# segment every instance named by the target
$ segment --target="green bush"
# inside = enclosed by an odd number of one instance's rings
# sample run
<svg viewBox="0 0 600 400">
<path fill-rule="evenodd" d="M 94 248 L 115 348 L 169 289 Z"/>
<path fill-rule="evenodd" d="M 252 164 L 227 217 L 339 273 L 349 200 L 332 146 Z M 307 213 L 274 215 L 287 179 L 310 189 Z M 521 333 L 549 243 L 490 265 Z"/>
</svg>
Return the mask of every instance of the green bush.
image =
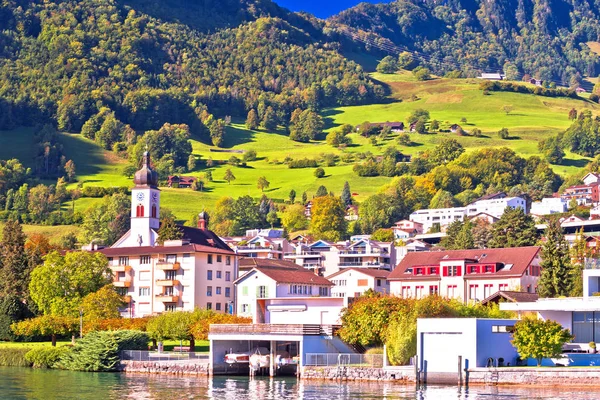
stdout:
<svg viewBox="0 0 600 400">
<path fill-rule="evenodd" d="M 70 348 L 66 346 L 56 347 L 41 347 L 36 347 L 28 351 L 25 355 L 25 360 L 31 364 L 35 368 L 53 368 L 61 359 L 65 355 L 69 352 Z"/>
<path fill-rule="evenodd" d="M 31 366 L 31 363 L 26 360 L 25 355 L 31 349 L 25 348 L 0 348 L 0 366 L 5 366 L 26 367 Z"/>
<path fill-rule="evenodd" d="M 90 333 L 80 340 L 77 343 L 70 352 L 66 354 L 57 365 L 61 368 L 72 370 L 85 371 L 117 371 L 120 361 L 119 356 L 121 351 L 126 350 L 143 350 L 147 349 L 149 338 L 145 332 L 129 330 L 121 330 L 119 331 L 102 331 Z"/>
</svg>

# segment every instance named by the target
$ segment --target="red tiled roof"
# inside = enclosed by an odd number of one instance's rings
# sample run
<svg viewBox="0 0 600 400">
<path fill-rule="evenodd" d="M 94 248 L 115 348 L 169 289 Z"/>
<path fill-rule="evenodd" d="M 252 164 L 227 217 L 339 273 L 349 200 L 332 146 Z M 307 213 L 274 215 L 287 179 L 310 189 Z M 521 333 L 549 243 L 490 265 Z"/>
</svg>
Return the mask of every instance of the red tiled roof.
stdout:
<svg viewBox="0 0 600 400">
<path fill-rule="evenodd" d="M 281 268 L 273 268 L 255 267 L 246 274 L 236 280 L 236 282 L 243 280 L 247 275 L 253 271 L 258 271 L 270 278 L 279 283 L 288 283 L 309 284 L 333 286 L 333 283 L 321 276 L 319 276 L 307 270 L 303 269 Z"/>
<path fill-rule="evenodd" d="M 278 268 L 299 269 L 303 270 L 304 268 L 294 262 L 286 260 L 260 258 L 246 257 L 241 257 L 238 262 L 239 268 L 250 269 L 255 267 L 268 268 Z"/>
<path fill-rule="evenodd" d="M 534 302 L 538 300 L 539 296 L 537 293 L 533 293 L 512 291 L 498 291 L 485 299 L 480 303 L 485 304 L 493 302 L 497 302 L 501 300 L 507 300 L 511 302 Z"/>
<path fill-rule="evenodd" d="M 401 280 L 414 279 L 421 280 L 423 276 L 416 276 L 405 274 L 407 269 L 422 265 L 435 266 L 440 265 L 441 262 L 451 260 L 476 260 L 480 263 L 490 264 L 494 263 L 509 264 L 514 264 L 509 270 L 501 270 L 493 274 L 493 276 L 522 276 L 525 270 L 531 263 L 540 250 L 539 246 L 533 246 L 529 247 L 508 248 L 492 249 L 453 250 L 445 251 L 409 252 L 387 278 L 390 280 Z M 469 277 L 485 276 L 489 277 L 491 274 L 468 274 Z"/>
<path fill-rule="evenodd" d="M 195 244 L 186 244 L 179 246 L 141 246 L 133 247 L 111 248 L 98 249 L 97 251 L 109 257 L 120 256 L 125 256 L 148 255 L 160 253 L 166 254 L 167 253 L 204 253 L 221 254 L 234 255 L 234 251 L 214 247 Z"/>
<path fill-rule="evenodd" d="M 364 268 L 351 268 L 345 268 L 333 274 L 328 276 L 327 279 L 331 280 L 333 278 L 349 270 L 352 270 L 376 278 L 387 278 L 391 272 L 385 270 L 381 270 Z"/>
</svg>

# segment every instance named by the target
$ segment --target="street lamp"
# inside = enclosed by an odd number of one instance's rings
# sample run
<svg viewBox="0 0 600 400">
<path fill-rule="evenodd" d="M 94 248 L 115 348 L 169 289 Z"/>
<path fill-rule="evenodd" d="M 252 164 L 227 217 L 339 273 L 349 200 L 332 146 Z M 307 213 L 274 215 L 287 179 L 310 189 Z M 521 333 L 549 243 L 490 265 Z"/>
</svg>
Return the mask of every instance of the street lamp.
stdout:
<svg viewBox="0 0 600 400">
<path fill-rule="evenodd" d="M 80 338 L 82 338 L 83 334 L 83 309 L 81 308 L 79 309 L 80 323 Z"/>
</svg>

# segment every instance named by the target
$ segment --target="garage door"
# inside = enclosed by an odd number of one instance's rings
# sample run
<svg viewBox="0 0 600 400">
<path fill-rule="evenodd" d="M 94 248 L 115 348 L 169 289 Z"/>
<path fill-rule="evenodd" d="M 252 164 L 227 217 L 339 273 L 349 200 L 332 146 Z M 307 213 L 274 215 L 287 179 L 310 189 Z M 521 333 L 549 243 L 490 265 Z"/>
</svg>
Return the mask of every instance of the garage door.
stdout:
<svg viewBox="0 0 600 400">
<path fill-rule="evenodd" d="M 453 334 L 445 333 L 423 333 L 422 347 L 423 361 L 427 361 L 427 372 L 457 372 L 458 355 L 462 355 L 460 350 L 464 348 L 463 335 L 460 333 Z"/>
</svg>

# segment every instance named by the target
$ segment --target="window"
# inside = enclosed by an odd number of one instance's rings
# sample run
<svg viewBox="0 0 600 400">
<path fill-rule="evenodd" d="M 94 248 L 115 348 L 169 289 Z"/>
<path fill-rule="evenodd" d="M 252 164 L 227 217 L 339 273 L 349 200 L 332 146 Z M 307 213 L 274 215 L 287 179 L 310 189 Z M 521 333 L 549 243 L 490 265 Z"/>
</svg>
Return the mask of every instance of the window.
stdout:
<svg viewBox="0 0 600 400">
<path fill-rule="evenodd" d="M 157 218 L 157 208 L 155 204 L 153 204 L 151 208 L 151 217 L 153 218 Z"/>
<path fill-rule="evenodd" d="M 415 274 L 418 275 L 423 275 L 423 270 L 425 269 L 421 268 L 415 268 Z"/>
<path fill-rule="evenodd" d="M 448 285 L 447 288 L 447 297 L 450 298 L 455 298 L 457 294 L 457 285 Z"/>
<path fill-rule="evenodd" d="M 222 277 L 222 272 L 220 271 L 216 271 L 216 279 L 221 279 Z"/>
<path fill-rule="evenodd" d="M 212 264 L 213 262 L 213 256 L 214 255 L 210 254 L 208 256 L 208 264 Z"/>
<path fill-rule="evenodd" d="M 221 303 L 215 303 L 215 309 L 218 311 L 222 310 L 221 309 Z"/>
<path fill-rule="evenodd" d="M 175 254 L 168 254 L 166 257 L 166 262 L 169 263 L 176 263 L 177 261 L 177 255 Z"/>
<path fill-rule="evenodd" d="M 230 293 L 231 289 L 228 287 L 226 287 L 225 290 L 225 297 L 230 297 Z"/>
<path fill-rule="evenodd" d="M 401 293 L 401 297 L 405 298 L 409 298 L 411 295 L 410 286 L 402 286 Z"/>
<path fill-rule="evenodd" d="M 492 325 L 492 332 L 495 333 L 510 333 L 514 332 L 514 326 L 510 325 Z"/>
<path fill-rule="evenodd" d="M 123 296 L 127 295 L 128 289 L 129 288 L 123 287 L 118 287 L 116 288 L 115 288 L 117 293 L 122 296 Z"/>
<path fill-rule="evenodd" d="M 416 286 L 415 289 L 415 296 L 418 300 L 419 299 L 423 297 L 424 287 L 425 286 Z"/>
<path fill-rule="evenodd" d="M 176 304 L 174 303 L 170 303 L 165 305 L 165 311 L 176 311 Z"/>
<path fill-rule="evenodd" d="M 508 291 L 508 284 L 499 284 L 499 291 Z"/>
<path fill-rule="evenodd" d="M 244 296 L 248 296 L 248 288 L 247 286 L 243 286 L 242 289 L 242 295 Z"/>
<path fill-rule="evenodd" d="M 210 296 L 208 297 L 212 296 L 212 286 L 207 286 L 207 296 Z"/>
<path fill-rule="evenodd" d="M 217 255 L 216 260 L 219 264 L 220 263 L 222 262 L 222 255 Z"/>
<path fill-rule="evenodd" d="M 486 274 L 487 273 L 493 273 L 494 271 L 494 266 L 492 265 L 486 265 L 484 270 Z"/>
<path fill-rule="evenodd" d="M 429 294 L 432 295 L 437 295 L 438 293 L 438 286 L 436 285 L 430 285 L 429 288 Z"/>
<path fill-rule="evenodd" d="M 208 302 L 206 308 L 208 310 L 212 310 L 212 303 L 210 302 Z"/>
<path fill-rule="evenodd" d="M 129 264 L 129 257 L 125 256 L 120 256 L 119 259 L 119 265 L 124 266 L 130 265 Z"/>
<path fill-rule="evenodd" d="M 268 290 L 267 286 L 262 285 L 257 287 L 257 298 L 266 298 L 267 296 Z"/>
<path fill-rule="evenodd" d="M 242 304 L 242 313 L 248 313 L 250 312 L 250 308 L 249 304 Z"/>
<path fill-rule="evenodd" d="M 225 273 L 225 281 L 231 281 L 231 272 L 227 271 Z"/>
<path fill-rule="evenodd" d="M 221 287 L 216 287 L 216 295 L 221 295 Z"/>
<path fill-rule="evenodd" d="M 328 296 L 328 288 L 326 287 L 320 287 L 319 290 L 319 296 Z"/>
<path fill-rule="evenodd" d="M 477 297 L 478 285 L 470 285 L 469 288 L 469 299 L 477 299 Z"/>
<path fill-rule="evenodd" d="M 381 287 L 381 279 L 377 279 L 377 286 L 380 287 Z"/>
<path fill-rule="evenodd" d="M 146 256 L 140 256 L 140 264 L 150 264 L 151 262 L 151 257 L 148 255 L 144 255 Z"/>
<path fill-rule="evenodd" d="M 484 293 L 483 297 L 486 298 L 493 294 L 493 284 L 484 284 Z"/>
<path fill-rule="evenodd" d="M 165 272 L 165 279 L 168 280 L 172 280 L 176 279 L 176 273 L 177 271 L 172 270 L 168 270 L 166 271 Z"/>
<path fill-rule="evenodd" d="M 168 286 L 164 288 L 164 292 L 163 295 L 169 296 L 173 296 L 174 294 L 174 288 L 172 286 Z"/>
<path fill-rule="evenodd" d="M 226 262 L 225 262 L 227 266 L 231 265 L 231 256 L 226 256 Z"/>
<path fill-rule="evenodd" d="M 447 270 L 447 276 L 460 276 L 460 270 L 458 266 L 449 266 L 444 268 L 448 269 Z"/>
<path fill-rule="evenodd" d="M 436 267 L 432 267 L 431 269 L 430 267 L 429 274 L 432 275 L 437 275 L 438 273 L 438 268 Z"/>
<path fill-rule="evenodd" d="M 213 271 L 211 270 L 207 270 L 207 280 L 212 280 L 213 278 Z"/>
</svg>

